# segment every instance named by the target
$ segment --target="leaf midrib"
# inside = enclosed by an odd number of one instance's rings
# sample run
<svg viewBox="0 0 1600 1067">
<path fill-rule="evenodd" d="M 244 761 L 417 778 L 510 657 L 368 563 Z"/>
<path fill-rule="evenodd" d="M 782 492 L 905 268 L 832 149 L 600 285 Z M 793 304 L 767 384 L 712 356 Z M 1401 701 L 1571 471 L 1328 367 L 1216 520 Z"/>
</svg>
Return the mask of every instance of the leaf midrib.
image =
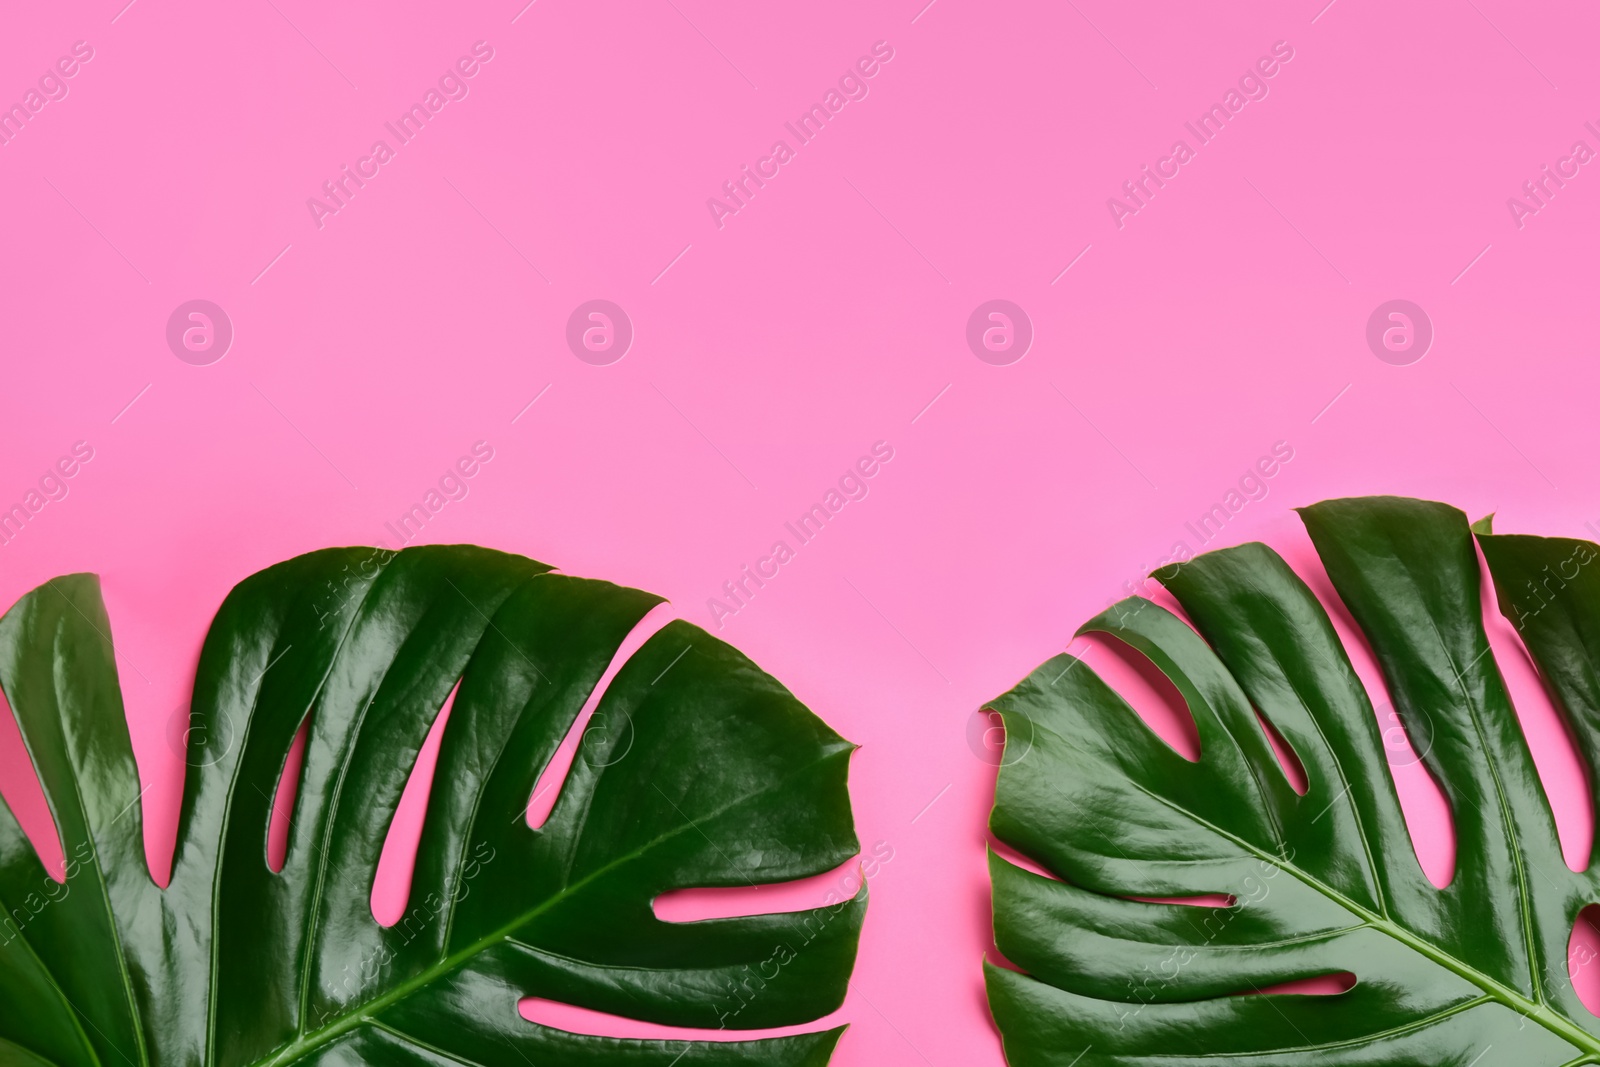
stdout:
<svg viewBox="0 0 1600 1067">
<path fill-rule="evenodd" d="M 1490 997 L 1549 1030 L 1587 1054 L 1600 1054 L 1600 1038 L 1582 1029 L 1542 1001 L 1534 1001 L 1439 948 L 1392 920 L 1371 911 L 1292 863 L 1263 850 L 1195 813 L 1176 804 L 1130 779 L 1130 784 L 1154 800 L 1192 819 L 1260 859 L 1288 872 L 1310 888 L 1359 917 L 1367 924 L 1481 989 Z"/>
<path fill-rule="evenodd" d="M 499 942 L 509 939 L 511 933 L 614 869 L 638 858 L 662 843 L 699 826 L 687 820 L 684 825 L 643 843 L 630 852 L 617 857 L 577 882 L 567 886 L 538 905 L 457 952 L 442 958 L 432 966 L 380 996 L 368 1001 L 335 1022 L 303 1036 L 275 1053 L 252 1062 L 248 1067 L 277 1067 L 295 1062 L 306 1054 L 369 1022 L 376 1022 L 374 1016 L 389 1006 L 420 990 Z M 709 813 L 706 818 L 713 819 L 769 792 L 843 752 L 847 755 L 850 749 L 830 750 L 759 790 L 749 793 Z M 1593 1050 L 1600 1052 L 1599 1043 Z"/>
<path fill-rule="evenodd" d="M 1154 801 L 1208 829 L 1260 860 L 1286 871 L 1313 890 L 1350 912 L 1366 925 L 1395 940 L 1481 989 L 1490 997 L 1566 1040 L 1587 1055 L 1574 1062 L 1584 1062 L 1591 1054 L 1600 1062 L 1600 1038 L 1583 1029 L 1542 1001 L 1534 1001 L 1437 947 L 1384 915 L 1373 912 L 1303 869 L 1217 825 L 1199 814 L 1152 791 L 1136 780 L 1127 778 L 1128 784 Z M 1048 732 L 1065 743 L 1067 739 L 1044 723 L 1030 717 L 1035 730 Z"/>
<path fill-rule="evenodd" d="M 1544 1006 L 1542 953 L 1534 927 L 1534 919 L 1519 831 L 1500 774 L 1498 763 L 1491 751 L 1479 713 L 1480 706 L 1474 691 L 1469 691 L 1464 671 L 1458 669 L 1436 615 L 1430 610 L 1423 613 L 1452 675 L 1456 690 L 1466 708 L 1481 750 L 1485 753 L 1484 765 L 1493 783 L 1497 808 L 1510 846 L 1508 850 L 1516 881 L 1519 925 L 1521 929 L 1530 985 L 1537 999 L 1534 1003 Z M 1464 613 L 1477 619 L 1476 637 L 1483 647 L 1467 666 L 1469 671 L 1492 651 L 1480 612 Z M 1402 552 L 1395 550 L 1390 557 L 1400 566 L 1413 589 L 1420 590 L 1425 587 Z M 1477 603 L 1482 589 L 1475 545 L 1473 551 L 1473 604 Z M 1498 672 L 1497 664 L 1491 654 L 1490 660 L 1508 711 L 1515 720 L 1515 713 Z M 1573 1025 L 1589 1039 L 1588 1052 L 1600 1051 L 1600 1042 Z M 1416 598 L 1419 603 L 1426 603 L 1427 598 L 1419 593 Z M 1394 537 L 1386 535 L 1386 540 L 1393 546 Z"/>
<path fill-rule="evenodd" d="M 1516 880 L 1518 917 L 1528 962 L 1529 979 L 1536 999 L 1530 999 L 1419 937 L 1383 914 L 1375 913 L 1291 863 L 1257 847 L 1130 779 L 1130 784 L 1153 799 L 1197 821 L 1264 860 L 1270 861 L 1393 939 L 1450 970 L 1526 1018 L 1530 1018 L 1587 1053 L 1600 1053 L 1600 1040 L 1552 1008 L 1544 998 L 1539 953 L 1527 883 L 1527 872 L 1520 846 L 1520 838 L 1496 761 L 1489 757 L 1484 761 L 1494 787 L 1496 807 L 1511 846 L 1510 853 Z M 1426 616 L 1439 648 L 1450 668 L 1455 685 L 1483 752 L 1489 751 L 1477 697 L 1468 687 L 1464 672 L 1457 669 L 1437 620 L 1430 612 Z M 1263 807 L 1273 814 L 1258 777 L 1254 782 Z M 1364 826 L 1357 812 L 1358 830 L 1366 846 Z M 1486 636 L 1479 633 L 1486 654 L 1490 649 Z M 1482 653 L 1468 665 L 1469 671 L 1482 657 Z M 1373 867 L 1374 878 L 1381 880 L 1379 868 Z M 1402 559 L 1413 585 L 1417 583 Z"/>
</svg>

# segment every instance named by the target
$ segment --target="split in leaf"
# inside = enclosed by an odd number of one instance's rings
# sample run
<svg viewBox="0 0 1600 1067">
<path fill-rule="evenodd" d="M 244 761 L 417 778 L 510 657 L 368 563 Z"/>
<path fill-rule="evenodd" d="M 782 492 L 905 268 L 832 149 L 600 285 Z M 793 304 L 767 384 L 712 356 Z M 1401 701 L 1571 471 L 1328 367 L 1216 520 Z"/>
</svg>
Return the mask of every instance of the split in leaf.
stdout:
<svg viewBox="0 0 1600 1067">
<path fill-rule="evenodd" d="M 66 882 L 52 881 L 4 804 L 0 816 L 0 1062 L 28 1067 L 321 1067 L 558 1063 L 586 1067 L 821 1067 L 841 1030 L 733 1042 L 602 1038 L 537 1026 L 518 1016 L 518 999 L 531 995 L 667 1026 L 746 1030 L 809 1023 L 841 1005 L 867 897 L 809 911 L 672 924 L 655 918 L 651 901 L 672 889 L 768 884 L 826 872 L 858 852 L 846 785 L 851 746 L 736 650 L 682 621 L 665 625 L 621 666 L 600 701 L 546 823 L 534 830 L 525 821 L 531 790 L 628 633 L 660 599 L 636 590 L 562 575 L 526 558 L 460 545 L 385 551 L 333 548 L 293 559 L 246 579 L 225 599 L 202 648 L 192 700 L 188 763 L 171 884 L 159 890 L 145 867 L 137 779 L 99 584 L 92 575 L 63 576 L 26 595 L 0 621 L 0 678 L 62 837 Z M 453 688 L 405 913 L 389 928 L 375 922 L 369 905 L 381 850 L 420 746 Z M 310 720 L 283 871 L 266 861 L 272 800 L 296 731 Z"/>
<path fill-rule="evenodd" d="M 1301 512 L 1332 585 L 1371 646 L 1396 711 L 1450 805 L 1458 842 L 1455 878 L 1441 890 L 1427 881 L 1412 850 L 1373 708 L 1327 615 L 1308 587 L 1273 550 L 1256 543 L 1206 554 L 1158 573 L 1194 627 L 1145 598 L 1124 599 L 1079 630 L 1114 636 L 1147 656 L 1181 691 L 1198 728 L 1201 757 L 1191 764 L 1171 749 L 1083 662 L 1058 655 L 994 703 L 1016 745 L 1000 765 L 992 832 L 1056 877 L 1044 877 L 991 854 L 996 945 L 1021 971 L 986 965 L 990 1003 L 1012 1067 L 1348 1064 L 1556 1065 L 1600 1062 L 1600 1021 L 1581 1004 L 1568 975 L 1567 948 L 1579 910 L 1600 900 L 1596 867 L 1576 874 L 1565 865 L 1547 800 L 1483 628 L 1477 537 L 1500 599 L 1571 728 L 1592 780 L 1600 739 L 1600 549 L 1584 541 L 1492 534 L 1446 504 L 1379 497 L 1325 501 Z M 1351 973 L 1355 985 L 1335 995 L 1256 994 L 1287 982 Z M 1305 795 L 1292 788 L 1260 719 L 1279 733 L 1305 771 Z M 1233 898 L 1230 907 L 1153 903 L 1215 894 Z"/>
</svg>

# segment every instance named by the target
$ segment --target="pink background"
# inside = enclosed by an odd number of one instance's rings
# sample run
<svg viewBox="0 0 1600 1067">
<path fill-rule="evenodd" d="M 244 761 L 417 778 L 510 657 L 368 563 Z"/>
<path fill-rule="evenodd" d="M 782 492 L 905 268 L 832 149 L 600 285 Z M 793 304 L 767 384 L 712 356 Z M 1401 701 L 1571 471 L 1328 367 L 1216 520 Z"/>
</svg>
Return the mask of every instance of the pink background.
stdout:
<svg viewBox="0 0 1600 1067">
<path fill-rule="evenodd" d="M 720 632 L 857 743 L 851 785 L 863 843 L 894 850 L 878 871 L 837 1064 L 999 1064 L 977 967 L 989 943 L 983 841 L 994 771 L 968 744 L 974 710 L 1065 644 L 1077 625 L 1194 535 L 1186 528 L 1279 440 L 1295 455 L 1214 543 L 1263 538 L 1303 559 L 1306 541 L 1289 507 L 1333 495 L 1390 492 L 1445 499 L 1512 530 L 1583 536 L 1600 511 L 1594 444 L 1594 261 L 1600 182 L 1586 167 L 1520 230 L 1505 202 L 1600 120 L 1595 14 L 1576 4 L 1305 2 L 992 4 L 915 0 L 771 7 L 706 0 L 412 4 L 377 15 L 359 5 L 110 0 L 20 7 L 0 37 L 0 102 L 18 99 L 80 39 L 95 55 L 0 153 L 6 239 L 1 264 L 0 504 L 12 505 L 80 439 L 95 456 L 0 554 L 0 605 L 64 571 L 103 575 L 142 780 L 149 855 L 165 871 L 184 761 L 170 743 L 209 617 L 234 581 L 285 557 L 328 544 L 374 543 L 476 440 L 495 456 L 418 540 L 481 543 L 668 595 L 682 616 L 710 627 L 707 603 L 879 439 L 894 460 Z M 469 86 L 320 230 L 305 204 L 480 39 L 495 50 Z M 705 202 L 769 145 L 878 40 L 895 53 L 829 126 L 719 230 Z M 1150 164 L 1279 40 L 1295 54 L 1211 144 L 1119 230 L 1105 202 Z M 1590 818 L 1579 772 L 1509 632 L 1495 635 L 1559 807 L 1570 861 L 1582 861 Z M 980 362 L 963 339 L 969 313 L 993 297 L 1024 307 L 1036 331 L 1031 351 L 1009 367 Z M 1419 303 L 1437 331 L 1427 356 L 1407 367 L 1379 361 L 1363 338 L 1372 309 L 1395 297 Z M 567 316 L 594 297 L 622 305 L 637 334 L 621 362 L 592 367 L 565 347 Z M 237 336 L 219 363 L 192 367 L 166 348 L 168 314 L 195 297 L 224 307 Z M 1413 781 L 1429 870 L 1449 872 L 1449 833 Z M 4 785 L 38 829 L 7 718 Z M 764 897 L 812 907 L 849 872 Z M 649 1032 L 609 1020 L 529 1012 L 597 1032 Z"/>
</svg>

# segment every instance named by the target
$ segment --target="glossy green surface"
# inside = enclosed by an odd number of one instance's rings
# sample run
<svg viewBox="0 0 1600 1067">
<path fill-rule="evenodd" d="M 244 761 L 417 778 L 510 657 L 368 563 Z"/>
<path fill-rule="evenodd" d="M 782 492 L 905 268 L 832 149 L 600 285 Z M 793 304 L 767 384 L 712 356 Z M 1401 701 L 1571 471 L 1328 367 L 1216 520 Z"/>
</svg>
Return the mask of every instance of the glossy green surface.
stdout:
<svg viewBox="0 0 1600 1067">
<path fill-rule="evenodd" d="M 1550 1065 L 1600 1062 L 1600 1022 L 1580 1004 L 1568 976 L 1567 949 L 1577 911 L 1600 898 L 1596 875 L 1566 868 L 1545 797 L 1482 625 L 1479 563 L 1465 515 L 1444 505 L 1396 498 L 1329 500 L 1301 513 L 1334 588 L 1376 654 L 1395 710 L 1450 803 L 1458 845 L 1453 881 L 1438 891 L 1421 872 L 1401 815 L 1377 718 L 1323 609 L 1300 578 L 1260 543 L 1210 553 L 1159 575 L 1196 628 L 1146 599 L 1126 599 L 1082 628 L 1116 636 L 1147 655 L 1184 695 L 1198 728 L 1202 756 L 1193 764 L 1169 748 L 1086 666 L 1059 655 L 996 702 L 1009 736 L 991 823 L 996 836 L 1060 878 L 1043 878 L 991 854 L 997 947 L 1026 974 L 987 965 L 989 999 L 1012 1066 L 1365 1064 Z M 1487 535 L 1481 541 L 1502 602 L 1570 721 L 1592 779 L 1600 729 L 1600 565 L 1559 563 L 1596 550 L 1577 541 Z M 1337 995 L 1249 994 L 1279 983 L 1343 972 L 1356 975 L 1355 987 Z M 1270 747 L 1256 710 L 1289 742 L 1308 776 L 1308 793 L 1297 796 Z M 1214 908 L 1126 899 L 1190 897 L 1226 893 L 1235 903 Z M 1549 566 L 1569 575 L 1537 600 L 1524 586 Z"/>
<path fill-rule="evenodd" d="M 0 620 L 0 677 L 61 833 L 67 880 L 51 881 L 8 809 L 0 804 L 0 900 L 12 918 L 0 931 L 0 1064 L 28 1067 L 179 1067 L 517 1064 L 651 1067 L 825 1065 L 841 1030 L 754 1041 L 619 1040 L 567 1033 L 523 1021 L 516 1004 L 526 994 L 671 1026 L 746 1029 L 809 1023 L 842 1003 L 866 898 L 808 912 L 675 923 L 655 919 L 652 899 L 673 888 L 762 884 L 826 872 L 858 852 L 845 781 L 852 747 L 734 649 L 682 621 L 661 628 L 622 667 L 602 697 L 548 821 L 533 831 L 524 817 L 532 788 L 626 635 L 659 598 L 601 582 L 565 577 L 523 558 L 466 546 L 321 550 L 244 580 L 222 604 L 198 660 L 186 776 L 171 886 L 160 891 L 146 872 L 136 776 L 99 585 L 91 575 L 63 576 L 28 594 Z M 384 837 L 427 730 L 459 682 L 439 754 L 405 917 L 388 929 L 374 921 L 369 902 Z M 266 864 L 270 804 L 293 737 L 309 714 L 309 739 L 282 873 Z"/>
</svg>

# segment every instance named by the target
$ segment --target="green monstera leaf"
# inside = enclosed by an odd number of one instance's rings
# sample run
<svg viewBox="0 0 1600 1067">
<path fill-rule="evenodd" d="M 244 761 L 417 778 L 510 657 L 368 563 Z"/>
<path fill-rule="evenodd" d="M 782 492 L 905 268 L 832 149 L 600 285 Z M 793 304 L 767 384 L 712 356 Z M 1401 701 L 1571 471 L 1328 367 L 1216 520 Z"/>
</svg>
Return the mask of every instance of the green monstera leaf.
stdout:
<svg viewBox="0 0 1600 1067">
<path fill-rule="evenodd" d="M 1374 710 L 1319 600 L 1274 551 L 1257 543 L 1209 553 L 1157 575 L 1193 624 L 1140 597 L 1120 602 L 1079 631 L 1111 635 L 1147 656 L 1183 695 L 1197 727 L 1202 754 L 1192 763 L 1162 742 L 1090 668 L 1059 655 L 994 703 L 1008 734 L 991 824 L 995 836 L 1058 877 L 1042 877 L 991 854 L 996 945 L 1023 972 L 987 966 L 989 1000 L 1012 1067 L 1334 1064 L 1562 1065 L 1600 1062 L 1600 1022 L 1577 998 L 1566 961 L 1577 912 L 1600 897 L 1595 869 L 1574 874 L 1563 861 L 1550 809 L 1483 627 L 1479 560 L 1465 515 L 1441 504 L 1394 498 L 1328 500 L 1301 513 L 1334 588 L 1375 653 L 1393 705 L 1452 809 L 1458 851 L 1453 881 L 1437 890 L 1420 869 L 1402 816 Z M 1600 746 L 1600 572 L 1595 545 L 1575 541 L 1491 535 L 1485 522 L 1477 531 L 1502 605 L 1548 683 L 1592 773 Z M 1290 981 L 1350 972 L 1356 984 L 1337 995 L 1251 994 Z M 1257 713 L 1293 747 L 1309 784 L 1304 796 L 1292 788 Z M 1153 902 L 1215 895 L 1233 898 L 1219 907 Z"/>
<path fill-rule="evenodd" d="M 0 621 L 0 677 L 62 838 L 65 882 L 50 878 L 6 807 L 0 816 L 0 1063 L 22 1067 L 431 1067 L 516 1064 L 650 1067 L 824 1065 L 840 1029 L 760 1040 L 625 1040 L 564 1032 L 524 1021 L 516 1007 L 526 994 L 670 1026 L 746 1029 L 806 1024 L 840 1006 L 854 958 L 866 895 L 817 911 L 676 923 L 657 919 L 652 900 L 674 888 L 750 886 L 817 875 L 858 852 L 845 781 L 852 747 L 743 656 L 692 625 L 674 621 L 650 636 L 609 682 L 547 822 L 533 830 L 525 818 L 531 791 L 625 638 L 659 598 L 615 585 L 560 575 L 532 560 L 467 546 L 321 550 L 260 572 L 234 588 L 213 622 L 197 666 L 185 787 L 170 888 L 159 890 L 145 867 L 136 776 L 102 600 L 94 576 L 63 576 L 26 595 Z M 389 825 L 427 732 L 453 690 L 404 917 L 390 928 L 375 922 L 368 903 Z M 266 862 L 271 800 L 294 736 L 309 717 L 308 740 L 282 873 Z"/>
</svg>

